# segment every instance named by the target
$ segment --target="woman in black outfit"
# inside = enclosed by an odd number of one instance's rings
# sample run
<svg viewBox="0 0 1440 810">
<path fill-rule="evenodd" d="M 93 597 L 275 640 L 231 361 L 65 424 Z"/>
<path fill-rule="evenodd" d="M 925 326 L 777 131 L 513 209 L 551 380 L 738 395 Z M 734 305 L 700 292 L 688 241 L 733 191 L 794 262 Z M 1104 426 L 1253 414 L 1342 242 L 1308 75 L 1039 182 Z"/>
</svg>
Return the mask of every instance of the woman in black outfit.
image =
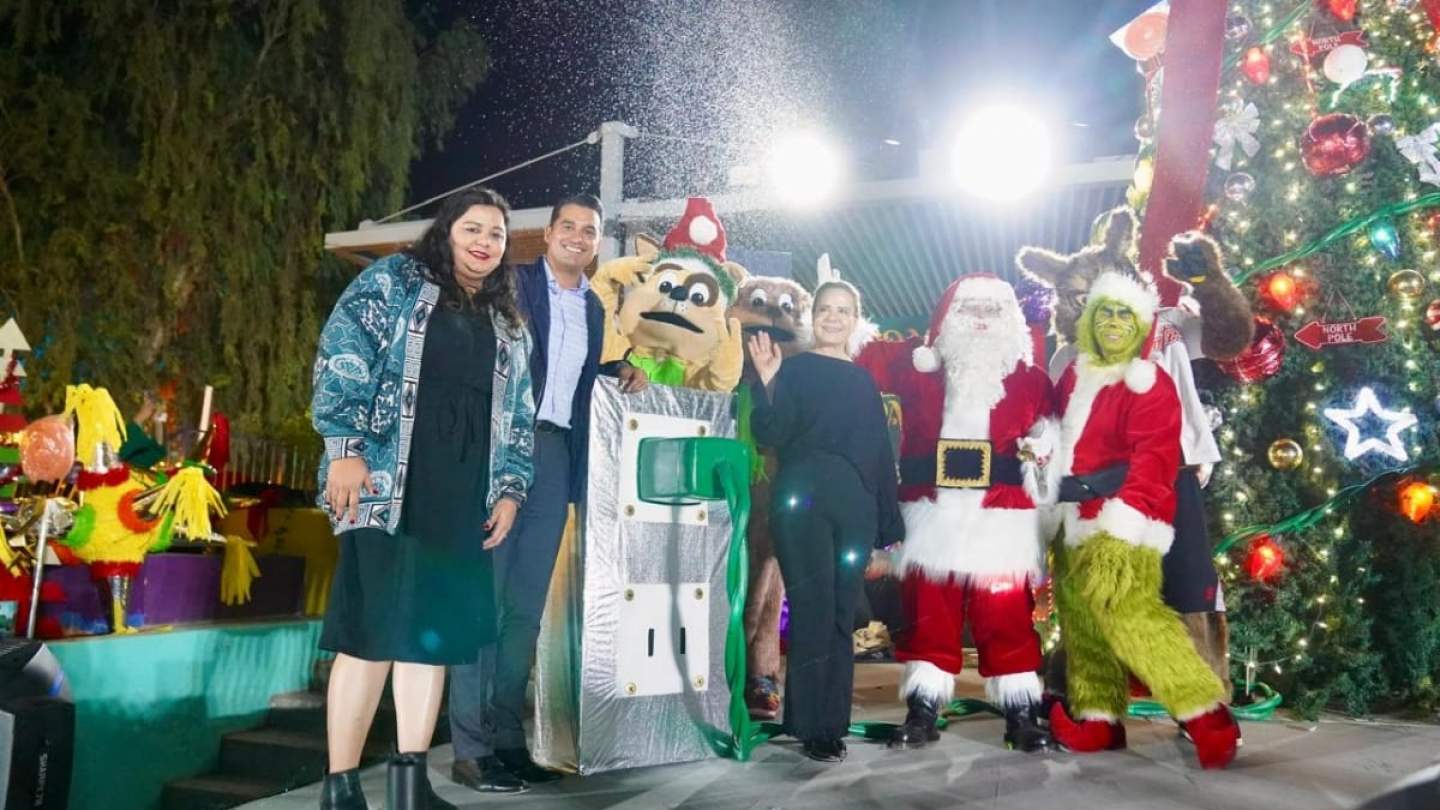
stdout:
<svg viewBox="0 0 1440 810">
<path fill-rule="evenodd" d="M 814 343 L 811 350 L 783 362 L 779 349 L 764 333 L 750 338 L 750 350 L 763 387 L 757 390 L 751 428 L 758 443 L 776 448 L 780 463 L 771 504 L 771 526 L 790 607 L 789 645 L 784 703 L 784 731 L 802 741 L 806 755 L 821 762 L 843 760 L 851 710 L 853 679 L 852 631 L 857 599 L 872 548 L 902 541 L 904 530 L 897 503 L 897 475 L 881 398 L 869 374 L 852 363 L 847 345 L 860 317 L 860 296 L 853 286 L 844 282 L 826 282 L 817 291 L 813 302 Z"/>
</svg>

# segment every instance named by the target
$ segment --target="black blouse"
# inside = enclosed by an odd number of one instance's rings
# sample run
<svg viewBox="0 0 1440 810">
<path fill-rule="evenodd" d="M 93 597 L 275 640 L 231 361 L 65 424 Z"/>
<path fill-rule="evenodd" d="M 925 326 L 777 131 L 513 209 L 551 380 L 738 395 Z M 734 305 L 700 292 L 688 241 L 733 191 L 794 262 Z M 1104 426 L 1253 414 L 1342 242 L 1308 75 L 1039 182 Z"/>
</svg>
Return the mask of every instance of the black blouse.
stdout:
<svg viewBox="0 0 1440 810">
<path fill-rule="evenodd" d="M 756 382 L 751 428 L 758 443 L 775 448 L 782 466 L 819 452 L 841 457 L 854 467 L 867 491 L 875 495 L 879 520 L 878 546 L 888 545 L 904 539 L 904 528 L 897 502 L 897 473 L 883 401 L 869 373 L 854 363 L 809 352 L 786 359 L 768 388 Z"/>
</svg>

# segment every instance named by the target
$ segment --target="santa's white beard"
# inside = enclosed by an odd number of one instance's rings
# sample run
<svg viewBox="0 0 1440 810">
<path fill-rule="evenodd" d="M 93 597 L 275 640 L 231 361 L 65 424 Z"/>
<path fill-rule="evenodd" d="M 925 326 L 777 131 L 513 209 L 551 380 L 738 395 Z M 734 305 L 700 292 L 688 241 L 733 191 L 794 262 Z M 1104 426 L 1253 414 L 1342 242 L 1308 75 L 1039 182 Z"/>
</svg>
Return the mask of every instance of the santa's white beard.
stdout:
<svg viewBox="0 0 1440 810">
<path fill-rule="evenodd" d="M 993 320 L 987 320 L 985 330 L 976 329 L 970 324 L 945 325 L 934 345 L 942 358 L 945 370 L 947 387 L 946 393 L 947 405 L 956 398 L 965 403 L 968 408 L 987 412 L 1004 396 L 1003 380 L 1024 356 L 1026 336 Z"/>
</svg>

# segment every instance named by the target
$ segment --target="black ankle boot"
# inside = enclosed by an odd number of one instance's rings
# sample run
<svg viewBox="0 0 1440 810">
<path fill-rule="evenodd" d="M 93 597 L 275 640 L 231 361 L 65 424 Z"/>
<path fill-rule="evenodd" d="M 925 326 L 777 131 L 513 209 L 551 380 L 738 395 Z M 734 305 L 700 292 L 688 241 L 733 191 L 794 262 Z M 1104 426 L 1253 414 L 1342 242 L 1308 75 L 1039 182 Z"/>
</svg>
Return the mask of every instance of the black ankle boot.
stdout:
<svg viewBox="0 0 1440 810">
<path fill-rule="evenodd" d="M 888 743 L 888 747 L 896 749 L 908 749 L 919 748 L 939 740 L 940 736 L 937 726 L 937 720 L 940 707 L 939 702 L 917 695 L 912 694 L 907 700 L 908 711 L 905 723 L 896 729 Z"/>
<path fill-rule="evenodd" d="M 1003 740 L 1008 749 L 1029 752 L 1053 750 L 1055 746 L 1049 731 L 1040 721 L 1040 704 L 1033 704 L 1022 707 L 1010 707 L 1005 710 L 1006 727 Z"/>
<path fill-rule="evenodd" d="M 426 758 L 426 753 L 398 753 L 390 759 L 387 772 L 387 810 L 454 810 L 454 806 L 439 798 L 434 792 L 429 782 Z"/>
<path fill-rule="evenodd" d="M 363 794 L 357 768 L 341 772 L 327 774 L 324 780 L 320 805 L 321 810 L 367 810 L 368 804 Z"/>
</svg>

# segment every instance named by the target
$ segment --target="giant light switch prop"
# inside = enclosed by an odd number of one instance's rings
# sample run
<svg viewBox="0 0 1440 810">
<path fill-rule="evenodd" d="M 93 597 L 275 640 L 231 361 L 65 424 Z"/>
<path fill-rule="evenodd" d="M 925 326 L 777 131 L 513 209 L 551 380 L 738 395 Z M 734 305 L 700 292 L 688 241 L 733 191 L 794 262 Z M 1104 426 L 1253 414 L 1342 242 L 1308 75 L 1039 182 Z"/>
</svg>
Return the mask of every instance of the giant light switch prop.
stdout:
<svg viewBox="0 0 1440 810">
<path fill-rule="evenodd" d="M 713 756 L 705 728 L 728 734 L 730 693 L 725 681 L 724 652 L 729 606 L 726 594 L 726 558 L 732 528 L 724 502 L 661 504 L 642 502 L 637 492 L 639 445 L 644 437 L 735 436 L 732 395 L 654 385 L 636 394 L 620 394 L 612 379 L 599 379 L 592 400 L 586 504 L 563 544 L 549 596 L 537 657 L 535 758 L 543 764 L 588 773 L 693 760 Z"/>
</svg>

